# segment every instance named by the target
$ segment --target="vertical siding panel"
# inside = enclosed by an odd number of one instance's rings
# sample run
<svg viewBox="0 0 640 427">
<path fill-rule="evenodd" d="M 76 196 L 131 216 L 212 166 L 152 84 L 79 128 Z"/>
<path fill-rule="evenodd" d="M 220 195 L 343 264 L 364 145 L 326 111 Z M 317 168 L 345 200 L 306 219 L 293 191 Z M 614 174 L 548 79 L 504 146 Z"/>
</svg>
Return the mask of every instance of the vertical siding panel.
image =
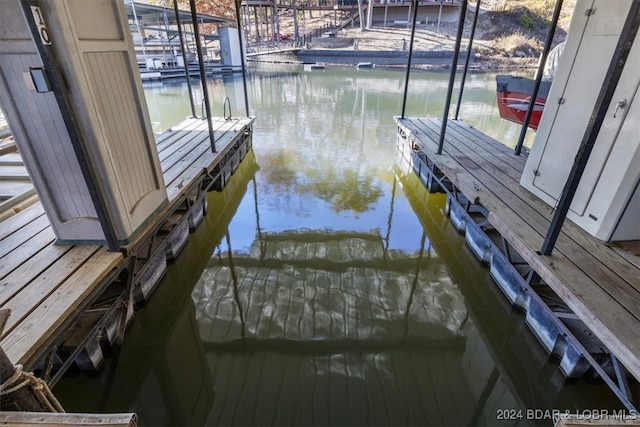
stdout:
<svg viewBox="0 0 640 427">
<path fill-rule="evenodd" d="M 137 144 L 130 145 L 133 141 L 130 140 L 131 136 L 127 134 L 127 130 L 134 129 L 130 122 L 130 118 L 131 112 L 127 109 L 131 108 L 129 104 L 124 104 L 118 109 L 117 126 L 111 126 L 113 141 L 118 147 L 127 148 L 135 147 Z M 130 190 L 127 196 L 131 203 L 135 203 L 133 196 L 141 194 L 140 180 L 143 178 L 136 175 L 136 170 L 141 168 L 136 168 L 136 161 L 137 157 L 134 155 L 129 155 L 121 165 L 125 171 L 124 178 L 130 181 Z M 115 52 L 107 54 L 112 57 L 109 61 L 111 68 L 111 75 L 115 82 L 111 92 L 114 96 L 113 104 L 117 104 L 119 99 L 126 99 L 126 95 L 122 93 L 123 88 L 122 73 L 127 71 L 119 68 Z"/>
<path fill-rule="evenodd" d="M 133 161 L 134 160 L 125 155 L 123 160 L 117 151 L 120 151 L 120 142 L 125 136 L 123 115 L 122 108 L 115 108 L 111 107 L 110 113 L 115 116 L 115 120 L 104 120 L 110 117 L 102 117 L 104 129 L 102 129 L 108 140 L 119 143 L 111 146 L 112 159 L 117 159 L 117 163 L 125 162 L 123 164 L 113 165 L 115 170 L 120 166 L 127 170 L 134 168 Z M 113 62 L 107 59 L 106 61 L 100 61 L 100 57 L 92 54 L 87 56 L 90 65 L 89 68 L 95 73 L 96 81 L 104 83 L 109 83 L 118 78 L 118 71 Z M 111 106 L 117 106 L 119 97 L 114 91 L 119 85 L 111 85 L 108 91 L 96 90 L 96 97 L 100 105 Z M 128 210 L 135 202 L 131 196 L 131 190 L 127 191 L 124 185 L 119 185 L 117 189 Z M 128 186 L 136 185 L 131 180 L 125 184 Z"/>
<path fill-rule="evenodd" d="M 128 125 L 123 121 L 122 110 L 123 106 L 116 107 L 120 96 L 114 91 L 118 88 L 118 84 L 111 84 L 113 81 L 118 79 L 118 71 L 115 64 L 109 59 L 110 53 L 105 53 L 99 55 L 95 54 L 88 55 L 91 65 L 91 69 L 96 73 L 97 81 L 108 84 L 110 90 L 97 92 L 102 94 L 101 103 L 109 108 L 108 112 L 111 115 L 107 117 L 102 116 L 102 120 L 109 119 L 104 122 L 105 129 L 102 130 L 113 145 L 111 151 L 116 163 L 115 168 L 127 170 L 134 167 L 133 160 L 128 156 L 122 157 L 118 152 L 121 148 L 121 142 L 126 134 L 125 126 Z M 118 191 L 125 202 L 128 210 L 135 203 L 131 195 L 133 188 L 129 187 L 135 185 L 126 175 L 120 178 L 126 181 L 127 188 L 123 185 L 118 185 Z"/>
<path fill-rule="evenodd" d="M 55 191 L 51 194 L 64 201 L 55 204 L 60 208 L 66 209 L 66 214 L 60 211 L 64 222 L 80 216 L 91 217 L 96 217 L 94 207 L 85 203 L 88 192 L 84 178 L 81 174 L 76 155 L 70 143 L 56 144 L 51 145 L 52 155 L 45 156 L 53 162 L 45 174 L 49 176 L 55 176 L 59 183 L 59 188 L 69 188 L 69 192 L 63 193 Z M 69 141 L 69 136 L 58 105 L 53 94 L 46 94 L 45 98 L 47 106 L 47 116 L 45 122 L 50 124 L 50 128 L 40 129 L 45 131 L 44 140 L 49 139 L 48 135 L 54 134 L 53 141 Z M 78 165 L 75 169 L 76 173 L 69 173 L 68 164 Z M 44 94 L 33 94 L 34 100 L 38 99 Z M 36 114 L 43 115 L 43 111 L 38 110 Z M 54 173 L 64 171 L 62 174 Z"/>
<path fill-rule="evenodd" d="M 30 146 L 38 160 L 38 169 L 41 174 L 48 177 L 51 198 L 56 209 L 55 215 L 63 221 L 67 221 L 74 217 L 96 217 L 95 211 L 92 206 L 88 206 L 81 201 L 85 198 L 76 196 L 89 193 L 81 177 L 70 173 L 68 167 L 61 166 L 68 163 L 69 158 L 72 164 L 78 164 L 72 146 L 68 145 L 53 143 L 47 146 Z M 32 123 L 24 123 L 25 130 L 30 138 L 44 140 L 68 140 L 68 134 L 65 125 L 53 94 L 28 93 L 19 91 L 12 91 L 12 95 L 16 100 L 18 105 L 23 105 L 22 117 L 39 117 Z M 3 68 L 11 73 L 10 80 L 22 80 L 22 73 L 30 67 L 36 67 L 40 65 L 37 55 L 4 55 Z M 73 191 L 63 193 L 55 190 L 59 188 L 69 188 Z"/>
<path fill-rule="evenodd" d="M 129 73 L 126 64 L 126 57 L 123 57 L 124 63 L 118 63 L 122 66 L 117 71 L 117 75 L 120 81 L 117 88 L 120 90 L 120 99 L 133 99 L 131 90 L 124 79 L 124 73 Z M 127 110 L 124 116 L 124 123 L 126 123 L 128 129 L 140 129 L 139 123 L 136 123 L 135 119 L 137 116 L 137 110 L 134 106 L 134 102 L 127 102 L 126 104 Z M 136 168 L 134 164 L 134 167 L 128 171 L 130 173 L 131 179 L 136 182 L 136 194 L 143 194 L 146 189 L 144 185 L 143 186 L 145 177 L 141 168 Z M 142 144 L 136 144 L 130 145 L 126 135 L 120 142 L 121 144 L 125 144 L 132 149 L 132 160 L 139 159 L 144 159 L 144 157 L 139 155 Z M 138 132 L 135 136 L 139 135 L 139 138 L 143 139 L 144 135 Z"/>
<path fill-rule="evenodd" d="M 118 180 L 120 194 L 128 211 L 132 209 L 140 198 L 147 193 L 157 188 L 157 184 L 153 170 L 148 167 L 150 160 L 145 144 L 140 144 L 139 140 L 146 140 L 146 136 L 143 132 L 139 122 L 139 114 L 135 107 L 137 101 L 134 94 L 134 88 L 127 90 L 128 86 L 123 79 L 129 72 L 126 52 L 90 52 L 85 54 L 88 60 L 89 70 L 89 78 L 96 94 L 105 93 L 109 96 L 96 96 L 98 111 L 102 119 L 103 131 L 112 141 L 112 167 Z"/>
</svg>

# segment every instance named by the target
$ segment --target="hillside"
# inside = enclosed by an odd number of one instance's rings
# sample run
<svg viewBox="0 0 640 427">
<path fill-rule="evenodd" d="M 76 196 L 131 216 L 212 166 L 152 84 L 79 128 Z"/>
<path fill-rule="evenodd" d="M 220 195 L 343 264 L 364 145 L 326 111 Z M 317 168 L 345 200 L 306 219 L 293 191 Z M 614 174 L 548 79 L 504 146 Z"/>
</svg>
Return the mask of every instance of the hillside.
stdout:
<svg viewBox="0 0 640 427">
<path fill-rule="evenodd" d="M 528 67 L 535 66 L 542 50 L 556 0 L 485 0 L 481 2 L 481 11 L 474 41 L 475 64 L 483 68 L 518 67 Z M 348 25 L 340 31 L 339 38 L 343 42 L 334 44 L 336 49 L 354 49 L 355 44 L 359 50 L 401 50 L 410 37 L 410 28 L 406 25 L 370 28 L 363 31 L 357 26 Z M 438 28 L 432 24 L 423 24 L 416 27 L 414 50 L 449 49 L 454 47 L 457 24 L 443 24 Z M 562 12 L 554 40 L 554 44 L 564 41 L 576 0 L 564 0 Z M 312 18 L 305 17 L 305 28 L 308 33 L 333 21 L 333 11 L 320 12 L 315 11 Z M 293 33 L 293 21 L 291 12 L 284 12 L 280 19 L 281 33 Z M 470 7 L 466 15 L 463 47 L 467 44 L 473 18 L 474 8 Z M 311 43 L 310 47 L 327 48 L 326 42 L 321 46 Z"/>
<path fill-rule="evenodd" d="M 506 6 L 504 0 L 495 0 L 486 4 L 491 7 L 478 21 L 478 53 L 494 60 L 502 59 L 527 58 L 537 60 L 543 48 L 555 5 L 555 0 L 510 0 Z M 575 0 L 565 0 L 563 6 L 554 38 L 554 45 L 565 40 L 570 21 L 575 5 Z M 468 12 L 466 20 L 472 19 Z"/>
</svg>

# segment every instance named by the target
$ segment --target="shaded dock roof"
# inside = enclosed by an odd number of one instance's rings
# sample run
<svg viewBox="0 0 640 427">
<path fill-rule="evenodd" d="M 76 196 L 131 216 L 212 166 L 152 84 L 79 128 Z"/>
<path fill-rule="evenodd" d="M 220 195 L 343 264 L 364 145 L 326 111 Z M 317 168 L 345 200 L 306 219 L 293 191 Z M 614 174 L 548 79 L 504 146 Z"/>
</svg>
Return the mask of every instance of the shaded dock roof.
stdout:
<svg viewBox="0 0 640 427">
<path fill-rule="evenodd" d="M 129 1 L 125 0 L 125 6 L 127 18 L 134 20 L 134 13 L 141 25 L 155 25 L 159 22 L 165 23 L 165 18 L 168 25 L 177 25 L 175 14 L 172 8 L 170 8 L 143 3 Z M 233 24 L 236 20 L 199 13 L 197 13 L 198 19 L 200 24 Z M 180 20 L 182 24 L 192 24 L 192 19 L 191 14 L 189 10 L 179 10 L 180 16 Z"/>
</svg>

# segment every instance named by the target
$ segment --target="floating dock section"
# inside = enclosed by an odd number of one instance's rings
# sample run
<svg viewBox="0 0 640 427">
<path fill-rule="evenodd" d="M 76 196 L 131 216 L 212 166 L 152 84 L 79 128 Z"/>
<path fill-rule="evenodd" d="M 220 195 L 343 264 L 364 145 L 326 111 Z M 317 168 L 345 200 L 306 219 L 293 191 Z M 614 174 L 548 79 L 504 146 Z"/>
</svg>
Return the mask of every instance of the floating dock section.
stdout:
<svg viewBox="0 0 640 427">
<path fill-rule="evenodd" d="M 41 369 L 43 378 L 54 384 L 68 367 L 75 363 L 87 370 L 96 370 L 111 347 L 121 343 L 126 324 L 132 318 L 134 305 L 144 304 L 166 271 L 167 264 L 177 257 L 191 231 L 195 230 L 208 209 L 221 209 L 225 207 L 207 207 L 206 191 L 224 188 L 250 148 L 253 118 L 213 118 L 217 152 L 211 151 L 207 121 L 202 119 L 188 119 L 157 137 L 157 145 L 168 201 L 148 222 L 132 242 L 117 252 L 112 252 L 102 245 L 56 245 L 54 233 L 41 204 L 37 202 L 0 223 L 0 308 L 9 308 L 11 313 L 0 340 L 0 346 L 13 363 L 20 363 L 28 370 Z"/>
<path fill-rule="evenodd" d="M 538 253 L 552 217 L 552 211 L 547 204 L 520 186 L 519 181 L 527 156 L 514 156 L 510 149 L 461 121 L 448 121 L 443 154 L 437 154 L 441 120 L 417 118 L 396 118 L 398 129 L 397 161 L 411 166 L 422 182 L 431 191 L 447 192 L 447 215 L 480 261 L 487 264 L 493 278 L 508 300 L 525 313 L 527 323 L 543 347 L 552 355 L 560 359 L 559 367 L 566 376 L 574 378 L 589 375 L 603 378 L 629 410 L 634 408 L 626 377 L 640 378 L 640 289 L 637 279 L 640 275 L 640 262 L 637 256 L 598 241 L 573 223 L 565 223 L 554 253 L 547 257 Z"/>
</svg>

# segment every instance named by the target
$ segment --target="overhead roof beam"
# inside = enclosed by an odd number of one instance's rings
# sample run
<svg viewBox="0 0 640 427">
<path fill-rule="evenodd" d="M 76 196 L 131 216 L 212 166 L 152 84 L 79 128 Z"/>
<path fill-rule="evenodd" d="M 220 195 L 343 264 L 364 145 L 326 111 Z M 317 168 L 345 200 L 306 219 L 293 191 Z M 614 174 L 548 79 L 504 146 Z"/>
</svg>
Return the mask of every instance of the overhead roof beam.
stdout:
<svg viewBox="0 0 640 427">
<path fill-rule="evenodd" d="M 125 7 L 128 18 L 133 20 L 134 16 L 143 24 L 146 22 L 156 24 L 158 14 L 164 14 L 165 12 L 171 12 L 171 9 L 165 7 L 136 2 L 126 1 Z M 231 19 L 220 17 L 199 13 L 195 14 L 197 18 L 193 17 L 189 11 L 179 9 L 180 21 L 184 24 L 193 23 L 193 20 L 196 19 L 198 23 L 227 24 L 233 24 L 235 21 Z M 177 21 L 175 17 L 167 13 L 167 17 L 169 25 L 176 25 Z"/>
</svg>

